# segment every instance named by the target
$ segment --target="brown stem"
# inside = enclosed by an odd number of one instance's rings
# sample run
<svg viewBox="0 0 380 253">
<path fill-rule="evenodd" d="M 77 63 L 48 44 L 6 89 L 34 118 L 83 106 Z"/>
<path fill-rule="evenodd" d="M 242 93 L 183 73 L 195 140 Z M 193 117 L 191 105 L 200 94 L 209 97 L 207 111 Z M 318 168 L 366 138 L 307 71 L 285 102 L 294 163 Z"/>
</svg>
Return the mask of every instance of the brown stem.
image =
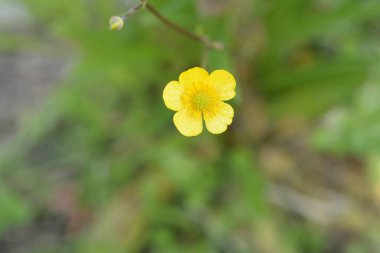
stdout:
<svg viewBox="0 0 380 253">
<path fill-rule="evenodd" d="M 201 61 L 201 65 L 199 65 L 203 68 L 206 68 L 208 64 L 209 58 L 209 54 L 210 48 L 206 47 L 203 48 L 203 49 Z"/>
<path fill-rule="evenodd" d="M 218 50 L 222 50 L 224 48 L 222 43 L 218 42 L 213 42 L 207 37 L 209 36 L 202 36 L 194 33 L 172 22 L 162 15 L 159 11 L 146 1 L 142 1 L 142 5 L 162 22 L 166 25 L 172 29 L 185 36 L 189 38 L 199 42 L 205 45 L 205 47 Z"/>
<path fill-rule="evenodd" d="M 140 9 L 144 7 L 145 7 L 145 6 L 144 2 L 142 2 L 137 5 L 129 9 L 125 12 L 119 15 L 118 16 L 122 17 L 124 20 L 129 16 L 133 14 Z"/>
</svg>

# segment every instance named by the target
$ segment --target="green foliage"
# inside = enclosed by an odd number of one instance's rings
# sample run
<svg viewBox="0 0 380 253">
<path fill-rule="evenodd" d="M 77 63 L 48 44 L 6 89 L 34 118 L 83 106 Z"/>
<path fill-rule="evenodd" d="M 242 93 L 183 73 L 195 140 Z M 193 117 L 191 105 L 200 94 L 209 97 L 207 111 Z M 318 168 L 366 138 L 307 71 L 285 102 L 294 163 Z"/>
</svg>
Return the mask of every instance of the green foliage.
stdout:
<svg viewBox="0 0 380 253">
<path fill-rule="evenodd" d="M 11 191 L 6 189 L 2 188 L 0 194 L 0 204 L 1 208 L 0 211 L 0 235 L 9 228 L 23 225 L 28 222 L 31 218 L 32 214 L 30 209 L 24 202 L 21 198 Z"/>
<path fill-rule="evenodd" d="M 378 1 L 343 1 L 335 6 L 331 3 L 319 6 L 317 1 L 303 1 L 294 0 L 290 1 L 283 1 L 273 5 L 264 17 L 267 33 L 265 49 L 260 54 L 257 64 L 258 85 L 270 101 L 269 107 L 275 116 L 290 116 L 296 113 L 300 116 L 309 118 L 321 112 L 336 102 L 342 102 L 354 89 L 365 81 L 368 75 L 371 65 L 374 59 L 372 55 L 362 49 L 362 45 L 366 40 L 357 39 L 356 35 L 361 29 L 363 21 L 369 20 L 379 14 L 380 6 Z M 356 49 L 346 49 L 347 41 L 354 41 Z"/>
<path fill-rule="evenodd" d="M 380 126 L 379 116 L 380 116 L 378 95 L 380 91 L 379 85 L 375 84 L 367 84 L 356 92 L 352 103 L 348 106 L 343 107 L 331 112 L 331 115 L 327 115 L 325 124 L 319 129 L 316 132 L 313 139 L 313 143 L 320 149 L 331 151 L 341 154 L 352 154 L 356 155 L 375 154 L 380 151 L 380 134 L 378 130 Z"/>
<path fill-rule="evenodd" d="M 146 11 L 141 11 L 128 18 L 122 31 L 108 32 L 107 23 L 109 17 L 122 12 L 138 1 L 128 1 L 127 7 L 119 1 L 88 0 L 24 0 L 35 18 L 35 26 L 43 28 L 44 34 L 60 41 L 65 49 L 56 57 L 75 56 L 76 61 L 70 73 L 32 122 L 25 126 L 15 142 L 0 158 L 0 232 L 31 224 L 43 213 L 52 213 L 68 220 L 64 232 L 64 241 L 51 245 L 33 245 L 29 252 L 87 253 L 180 252 L 232 252 L 236 253 L 267 252 L 293 253 L 298 252 L 326 252 L 333 228 L 324 227 L 285 211 L 273 204 L 267 190 L 280 179 L 268 172 L 258 159 L 264 149 L 273 144 L 268 140 L 251 140 L 252 132 L 245 124 L 250 121 L 251 105 L 245 95 L 255 93 L 262 100 L 267 114 L 263 118 L 289 119 L 301 117 L 313 122 L 319 114 L 341 103 L 331 121 L 317 131 L 313 140 L 317 148 L 338 153 L 362 155 L 378 152 L 380 137 L 378 133 L 380 105 L 377 98 L 380 90 L 377 84 L 358 89 L 372 75 L 378 38 L 372 26 L 380 12 L 380 3 L 376 0 L 356 1 L 352 0 L 332 1 L 293 0 L 281 1 L 234 1 L 220 13 L 201 16 L 193 1 L 161 0 L 151 2 L 166 16 L 191 30 L 197 29 L 226 44 L 226 52 L 212 51 L 209 56 L 209 69 L 226 68 L 237 74 L 239 95 L 235 107 L 236 119 L 227 133 L 217 136 L 204 133 L 200 137 L 189 139 L 179 135 L 172 123 L 172 113 L 165 108 L 161 97 L 163 88 L 167 82 L 178 78 L 179 73 L 191 66 L 199 65 L 203 47 L 167 29 Z M 350 243 L 339 245 L 340 249 L 350 252 L 365 252 L 365 240 L 358 236 Z M 45 52 L 39 37 L 32 39 L 38 53 Z M 378 229 L 365 235 L 374 246 Z M 9 48 L 12 39 L 0 40 L 0 48 Z M 57 204 L 66 199 L 61 192 L 71 201 L 63 207 Z M 17 191 L 30 193 L 22 199 Z M 29 40 L 16 47 L 29 46 Z M 53 50 L 60 52 L 61 44 Z M 256 30 L 251 37 L 245 35 Z"/>
</svg>

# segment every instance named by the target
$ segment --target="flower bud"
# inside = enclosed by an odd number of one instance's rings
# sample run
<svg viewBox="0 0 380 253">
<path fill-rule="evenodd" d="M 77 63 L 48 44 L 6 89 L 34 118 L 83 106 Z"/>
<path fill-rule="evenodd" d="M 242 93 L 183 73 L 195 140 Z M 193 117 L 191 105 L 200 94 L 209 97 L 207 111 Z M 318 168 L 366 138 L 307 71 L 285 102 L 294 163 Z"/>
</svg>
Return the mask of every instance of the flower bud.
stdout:
<svg viewBox="0 0 380 253">
<path fill-rule="evenodd" d="M 123 29 L 122 28 L 124 24 L 124 21 L 122 17 L 118 16 L 114 16 L 110 18 L 109 23 L 109 28 L 111 31 Z"/>
</svg>

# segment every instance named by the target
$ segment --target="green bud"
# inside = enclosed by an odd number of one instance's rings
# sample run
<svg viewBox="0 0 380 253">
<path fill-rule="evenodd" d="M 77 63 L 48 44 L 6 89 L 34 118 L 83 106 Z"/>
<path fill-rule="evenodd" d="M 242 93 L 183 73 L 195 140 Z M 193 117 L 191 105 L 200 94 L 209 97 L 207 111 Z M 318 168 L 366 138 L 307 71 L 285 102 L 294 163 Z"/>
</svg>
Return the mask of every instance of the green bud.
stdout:
<svg viewBox="0 0 380 253">
<path fill-rule="evenodd" d="M 109 23 L 109 28 L 111 31 L 118 30 L 122 29 L 122 28 L 124 25 L 124 21 L 122 17 L 118 16 L 114 16 L 110 18 Z"/>
</svg>

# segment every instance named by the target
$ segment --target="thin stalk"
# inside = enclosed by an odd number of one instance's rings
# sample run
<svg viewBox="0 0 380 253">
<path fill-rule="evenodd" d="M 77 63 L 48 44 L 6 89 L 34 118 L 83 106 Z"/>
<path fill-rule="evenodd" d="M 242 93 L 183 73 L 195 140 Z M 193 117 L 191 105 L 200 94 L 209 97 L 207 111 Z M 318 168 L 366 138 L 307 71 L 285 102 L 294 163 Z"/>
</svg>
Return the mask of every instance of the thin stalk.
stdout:
<svg viewBox="0 0 380 253">
<path fill-rule="evenodd" d="M 124 20 L 129 16 L 133 14 L 139 10 L 140 9 L 145 7 L 145 4 L 146 3 L 142 2 L 133 7 L 129 9 L 125 12 L 118 15 L 119 16 Z"/>
<path fill-rule="evenodd" d="M 202 43 L 206 49 L 224 50 L 224 45 L 219 42 L 215 42 L 211 41 L 207 35 L 200 35 L 190 31 L 176 24 L 168 19 L 164 16 L 154 7 L 146 0 L 140 0 L 140 3 L 133 7 L 129 9 L 125 12 L 118 15 L 120 17 L 125 21 L 127 17 L 133 14 L 139 10 L 143 8 L 147 9 L 150 12 L 164 24 L 168 27 L 181 34 L 195 41 Z"/>
<path fill-rule="evenodd" d="M 199 65 L 203 68 L 206 68 L 208 64 L 209 58 L 209 56 L 210 48 L 204 47 L 203 49 L 201 61 L 201 65 Z"/>
<path fill-rule="evenodd" d="M 213 42 L 207 37 L 209 36 L 202 36 L 194 33 L 174 23 L 165 17 L 155 8 L 152 5 L 145 1 L 144 2 L 143 0 L 142 5 L 155 16 L 163 23 L 170 28 L 183 35 L 189 38 L 199 42 L 205 45 L 206 48 L 216 49 L 217 50 L 221 50 L 224 48 L 222 43 L 218 42 Z"/>
</svg>

